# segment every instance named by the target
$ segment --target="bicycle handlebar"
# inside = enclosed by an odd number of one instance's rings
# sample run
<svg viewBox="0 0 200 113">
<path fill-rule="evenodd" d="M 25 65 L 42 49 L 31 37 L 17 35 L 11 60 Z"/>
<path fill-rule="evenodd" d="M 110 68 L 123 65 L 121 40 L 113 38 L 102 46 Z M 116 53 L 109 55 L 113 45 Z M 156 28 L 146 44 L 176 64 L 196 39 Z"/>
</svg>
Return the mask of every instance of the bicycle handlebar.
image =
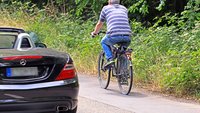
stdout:
<svg viewBox="0 0 200 113">
<path fill-rule="evenodd" d="M 91 36 L 92 38 L 96 37 L 98 35 L 104 33 L 102 34 L 106 34 L 106 32 L 105 31 L 101 31 L 97 34 L 94 34 L 92 31 Z"/>
</svg>

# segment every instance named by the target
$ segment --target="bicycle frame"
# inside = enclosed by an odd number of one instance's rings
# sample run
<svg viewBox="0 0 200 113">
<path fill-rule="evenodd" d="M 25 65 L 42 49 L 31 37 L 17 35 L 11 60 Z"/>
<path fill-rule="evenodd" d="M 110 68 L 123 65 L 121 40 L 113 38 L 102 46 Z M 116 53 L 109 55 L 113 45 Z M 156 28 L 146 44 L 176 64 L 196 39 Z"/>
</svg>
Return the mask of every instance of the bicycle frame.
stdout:
<svg viewBox="0 0 200 113">
<path fill-rule="evenodd" d="M 119 57 L 122 57 L 120 56 L 125 55 L 130 62 L 131 62 L 132 58 L 131 57 L 132 49 L 126 49 L 126 47 L 124 47 L 121 45 L 113 45 L 115 46 L 111 46 L 111 50 L 114 57 L 115 60 L 116 58 L 116 61 L 114 67 L 112 68 L 113 72 L 113 74 L 112 75 L 116 77 L 120 76 L 120 72 L 119 61 Z M 130 63 L 130 66 L 132 66 L 132 63 Z"/>
<path fill-rule="evenodd" d="M 109 67 L 105 66 L 107 61 L 106 57 L 105 56 L 105 52 L 103 51 L 99 54 L 98 65 L 98 77 L 100 84 L 101 88 L 106 89 L 109 85 L 111 77 L 115 77 L 117 80 L 118 85 L 121 93 L 127 95 L 131 92 L 132 87 L 133 83 L 133 74 L 134 76 L 132 60 L 131 56 L 132 50 L 133 49 L 127 49 L 127 47 L 123 46 L 123 43 L 118 43 L 120 44 L 115 44 L 115 45 L 110 47 L 113 55 L 113 59 L 115 60 L 115 63 L 110 65 Z"/>
</svg>

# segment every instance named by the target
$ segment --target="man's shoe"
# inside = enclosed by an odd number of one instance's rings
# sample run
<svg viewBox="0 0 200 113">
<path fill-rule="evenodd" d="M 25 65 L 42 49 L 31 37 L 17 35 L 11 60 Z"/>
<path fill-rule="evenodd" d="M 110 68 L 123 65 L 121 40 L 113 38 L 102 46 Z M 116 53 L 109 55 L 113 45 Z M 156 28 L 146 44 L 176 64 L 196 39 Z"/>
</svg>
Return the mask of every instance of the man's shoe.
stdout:
<svg viewBox="0 0 200 113">
<path fill-rule="evenodd" d="M 113 59 L 110 60 L 106 63 L 104 67 L 107 68 L 111 67 L 114 63 L 115 63 Z"/>
</svg>

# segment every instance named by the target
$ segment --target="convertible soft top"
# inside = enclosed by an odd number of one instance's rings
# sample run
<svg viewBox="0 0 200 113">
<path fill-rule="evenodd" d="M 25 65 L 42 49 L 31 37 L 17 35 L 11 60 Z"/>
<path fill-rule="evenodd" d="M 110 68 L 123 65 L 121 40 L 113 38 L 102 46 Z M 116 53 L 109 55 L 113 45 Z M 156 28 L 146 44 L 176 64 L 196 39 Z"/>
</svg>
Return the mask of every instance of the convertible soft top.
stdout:
<svg viewBox="0 0 200 113">
<path fill-rule="evenodd" d="M 4 27 L 0 27 L 0 32 L 15 32 L 20 33 L 24 33 L 26 32 L 22 29 L 18 28 Z"/>
</svg>

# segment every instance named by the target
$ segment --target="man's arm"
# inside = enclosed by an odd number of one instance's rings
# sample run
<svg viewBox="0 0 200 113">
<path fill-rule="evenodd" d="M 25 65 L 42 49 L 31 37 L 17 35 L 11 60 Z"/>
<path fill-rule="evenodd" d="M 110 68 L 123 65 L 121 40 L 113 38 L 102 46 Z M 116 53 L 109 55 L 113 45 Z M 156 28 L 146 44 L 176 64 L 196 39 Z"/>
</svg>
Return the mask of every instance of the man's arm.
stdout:
<svg viewBox="0 0 200 113">
<path fill-rule="evenodd" d="M 103 22 L 99 21 L 98 22 L 95 27 L 95 30 L 93 32 L 94 35 L 98 34 L 103 25 Z"/>
</svg>

